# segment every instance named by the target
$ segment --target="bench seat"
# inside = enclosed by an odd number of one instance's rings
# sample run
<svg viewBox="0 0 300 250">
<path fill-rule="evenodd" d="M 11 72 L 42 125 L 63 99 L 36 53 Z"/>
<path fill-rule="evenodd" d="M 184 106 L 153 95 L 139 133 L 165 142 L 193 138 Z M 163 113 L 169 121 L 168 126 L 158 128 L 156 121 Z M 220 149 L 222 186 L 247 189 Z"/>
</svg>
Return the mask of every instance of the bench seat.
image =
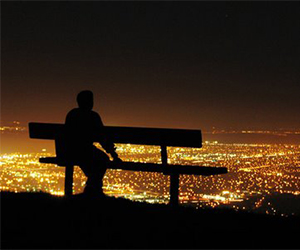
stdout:
<svg viewBox="0 0 300 250">
<path fill-rule="evenodd" d="M 170 165 L 164 166 L 163 164 L 151 163 L 128 162 L 124 162 L 118 163 L 111 162 L 109 169 L 118 169 L 134 171 L 153 172 L 159 172 L 168 175 L 175 173 L 177 174 L 200 175 L 208 176 L 211 175 L 222 174 L 227 173 L 227 168 L 221 167 L 206 167 L 202 166 L 180 165 Z M 67 162 L 56 157 L 44 157 L 39 160 L 41 163 L 56 164 L 64 167 L 68 165 L 77 165 L 76 162 Z"/>
</svg>

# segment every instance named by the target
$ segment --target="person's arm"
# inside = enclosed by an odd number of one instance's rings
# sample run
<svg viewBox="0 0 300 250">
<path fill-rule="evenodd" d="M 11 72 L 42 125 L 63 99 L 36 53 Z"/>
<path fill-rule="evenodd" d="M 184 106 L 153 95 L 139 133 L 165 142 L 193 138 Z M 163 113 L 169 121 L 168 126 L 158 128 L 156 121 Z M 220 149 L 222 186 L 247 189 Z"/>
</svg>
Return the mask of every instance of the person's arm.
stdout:
<svg viewBox="0 0 300 250">
<path fill-rule="evenodd" d="M 108 137 L 104 132 L 103 127 L 104 129 L 104 126 L 100 116 L 97 113 L 96 120 L 96 124 L 97 128 L 96 131 L 98 139 L 98 140 L 107 153 L 108 153 L 112 156 L 114 160 L 121 160 L 116 152 L 116 148 L 114 144 Z"/>
</svg>

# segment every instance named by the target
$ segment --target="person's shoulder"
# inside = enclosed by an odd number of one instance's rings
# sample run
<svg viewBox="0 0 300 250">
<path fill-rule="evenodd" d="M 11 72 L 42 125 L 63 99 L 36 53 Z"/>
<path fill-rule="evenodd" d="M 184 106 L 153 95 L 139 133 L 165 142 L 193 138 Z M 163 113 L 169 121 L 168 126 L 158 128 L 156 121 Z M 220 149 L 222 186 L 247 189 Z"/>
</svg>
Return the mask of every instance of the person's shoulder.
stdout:
<svg viewBox="0 0 300 250">
<path fill-rule="evenodd" d="M 92 110 L 91 112 L 91 116 L 95 118 L 100 118 L 100 115 L 96 112 Z"/>
<path fill-rule="evenodd" d="M 96 115 L 99 116 L 99 114 L 95 111 L 91 110 L 92 115 Z"/>
<path fill-rule="evenodd" d="M 79 112 L 80 112 L 79 108 L 73 108 L 73 109 L 69 111 L 67 115 L 70 115 L 75 114 Z"/>
<path fill-rule="evenodd" d="M 68 112 L 66 116 L 66 119 L 72 119 L 73 117 L 77 117 L 78 116 L 80 112 L 79 108 L 74 108 Z"/>
</svg>

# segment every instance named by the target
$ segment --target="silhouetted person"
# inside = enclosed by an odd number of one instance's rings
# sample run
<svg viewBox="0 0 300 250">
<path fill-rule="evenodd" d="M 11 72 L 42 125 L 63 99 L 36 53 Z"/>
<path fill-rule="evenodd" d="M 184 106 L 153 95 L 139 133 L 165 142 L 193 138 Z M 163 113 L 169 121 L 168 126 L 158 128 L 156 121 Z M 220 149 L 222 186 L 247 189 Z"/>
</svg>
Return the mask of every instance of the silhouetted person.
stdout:
<svg viewBox="0 0 300 250">
<path fill-rule="evenodd" d="M 67 114 L 65 123 L 67 138 L 66 153 L 67 157 L 80 167 L 88 179 L 83 193 L 96 194 L 103 194 L 102 187 L 103 176 L 104 176 L 110 160 L 106 153 L 105 153 L 93 145 L 93 138 L 97 138 L 97 141 L 100 142 L 105 151 L 110 154 L 116 160 L 120 160 L 115 150 L 114 144 L 108 140 L 103 132 L 103 123 L 98 113 L 92 111 L 93 105 L 93 93 L 87 90 L 79 93 L 77 97 L 78 108 L 74 108 Z"/>
</svg>

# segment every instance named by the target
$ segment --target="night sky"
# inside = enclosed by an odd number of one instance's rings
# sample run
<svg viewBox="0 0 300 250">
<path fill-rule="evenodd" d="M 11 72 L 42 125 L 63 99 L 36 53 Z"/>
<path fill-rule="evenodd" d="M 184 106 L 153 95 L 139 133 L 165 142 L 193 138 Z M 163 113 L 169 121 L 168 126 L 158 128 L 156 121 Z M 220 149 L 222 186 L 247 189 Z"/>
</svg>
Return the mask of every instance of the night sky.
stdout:
<svg viewBox="0 0 300 250">
<path fill-rule="evenodd" d="M 209 130 L 213 127 L 243 129 L 248 128 L 259 129 L 300 128 L 300 2 L 294 2 L 94 2 L 2 2 L 1 16 L 1 122 L 8 122 L 16 120 L 26 123 L 30 121 L 49 122 L 64 122 L 67 112 L 76 105 L 76 96 L 79 91 L 89 89 L 94 92 L 95 102 L 94 110 L 100 113 L 105 125 L 180 128 Z"/>
</svg>

